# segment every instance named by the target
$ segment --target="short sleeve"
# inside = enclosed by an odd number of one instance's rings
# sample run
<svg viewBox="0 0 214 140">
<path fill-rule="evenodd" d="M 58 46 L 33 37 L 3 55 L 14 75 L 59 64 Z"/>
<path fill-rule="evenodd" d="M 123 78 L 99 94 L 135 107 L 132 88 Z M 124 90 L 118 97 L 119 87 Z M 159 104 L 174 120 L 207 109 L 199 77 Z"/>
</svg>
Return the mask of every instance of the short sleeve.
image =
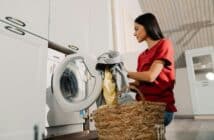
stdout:
<svg viewBox="0 0 214 140">
<path fill-rule="evenodd" d="M 173 63 L 174 59 L 173 56 L 174 58 L 174 53 L 171 41 L 167 40 L 163 40 L 163 41 L 157 49 L 155 55 L 155 60 L 163 60 L 165 62 L 165 66 L 169 66 Z"/>
<path fill-rule="evenodd" d="M 137 67 L 136 71 L 139 71 L 140 67 L 140 56 L 139 54 L 137 61 Z"/>
</svg>

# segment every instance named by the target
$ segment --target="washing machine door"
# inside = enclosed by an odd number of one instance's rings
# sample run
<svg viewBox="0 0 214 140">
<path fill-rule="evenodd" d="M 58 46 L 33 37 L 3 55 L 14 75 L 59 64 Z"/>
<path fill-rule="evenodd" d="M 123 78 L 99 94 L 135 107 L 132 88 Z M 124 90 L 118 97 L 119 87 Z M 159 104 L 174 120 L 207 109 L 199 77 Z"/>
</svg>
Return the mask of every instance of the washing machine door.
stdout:
<svg viewBox="0 0 214 140">
<path fill-rule="evenodd" d="M 52 78 L 52 91 L 58 103 L 62 108 L 65 112 L 72 111 L 79 111 L 88 107 L 96 100 L 101 92 L 102 86 L 102 81 L 100 73 L 95 69 L 96 61 L 97 60 L 85 55 L 83 57 L 77 54 L 71 54 L 73 55 L 68 55 L 56 68 Z"/>
</svg>

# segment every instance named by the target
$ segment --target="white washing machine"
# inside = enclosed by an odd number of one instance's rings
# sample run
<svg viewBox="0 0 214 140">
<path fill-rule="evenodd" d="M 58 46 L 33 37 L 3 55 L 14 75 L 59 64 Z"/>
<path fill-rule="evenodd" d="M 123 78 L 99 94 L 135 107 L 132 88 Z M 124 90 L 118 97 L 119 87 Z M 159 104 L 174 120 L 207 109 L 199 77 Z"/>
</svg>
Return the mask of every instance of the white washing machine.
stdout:
<svg viewBox="0 0 214 140">
<path fill-rule="evenodd" d="M 95 70 L 96 60 L 89 56 L 85 55 L 81 56 L 76 54 L 69 55 L 65 57 L 65 55 L 59 52 L 49 49 L 48 55 L 47 78 L 47 83 L 46 104 L 47 102 L 46 110 L 47 122 L 46 120 L 47 137 L 67 134 L 70 133 L 79 132 L 83 131 L 83 124 L 85 121 L 83 118 L 84 110 L 93 104 L 92 108 L 96 109 L 96 105 L 92 103 L 97 99 L 101 91 L 102 86 L 101 85 L 102 81 L 99 72 Z"/>
</svg>

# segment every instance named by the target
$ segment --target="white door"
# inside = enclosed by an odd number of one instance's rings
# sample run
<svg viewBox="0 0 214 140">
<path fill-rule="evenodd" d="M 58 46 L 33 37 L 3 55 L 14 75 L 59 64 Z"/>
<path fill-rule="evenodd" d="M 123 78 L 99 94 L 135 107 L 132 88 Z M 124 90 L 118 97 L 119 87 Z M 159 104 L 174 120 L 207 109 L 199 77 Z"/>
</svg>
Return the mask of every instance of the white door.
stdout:
<svg viewBox="0 0 214 140">
<path fill-rule="evenodd" d="M 1 0 L 0 11 L 0 40 L 1 44 L 0 59 L 0 109 L 1 114 L 0 121 L 0 140 L 37 140 L 42 139 L 42 135 L 45 130 L 44 123 L 45 125 L 45 100 L 46 82 L 47 42 L 40 39 L 13 27 L 13 25 L 20 27 L 39 34 L 45 37 L 48 35 L 48 0 L 40 0 L 36 1 L 32 0 Z M 20 19 L 24 22 L 25 26 L 21 23 Z M 8 24 L 4 23 L 3 21 L 10 23 Z"/>
<path fill-rule="evenodd" d="M 100 72 L 96 70 L 96 60 L 86 54 L 84 55 L 75 54 L 67 56 L 57 67 L 53 75 L 53 83 L 52 81 L 53 95 L 55 96 L 56 100 L 64 112 L 73 112 L 82 110 L 88 108 L 92 103 L 96 101 L 101 92 L 102 86 L 102 81 Z"/>
<path fill-rule="evenodd" d="M 186 51 L 186 57 L 188 74 L 192 98 L 194 113 L 196 115 L 207 115 L 214 114 L 214 106 L 213 102 L 214 96 L 214 51 L 213 47 L 205 47 L 207 48 L 203 48 Z"/>
</svg>

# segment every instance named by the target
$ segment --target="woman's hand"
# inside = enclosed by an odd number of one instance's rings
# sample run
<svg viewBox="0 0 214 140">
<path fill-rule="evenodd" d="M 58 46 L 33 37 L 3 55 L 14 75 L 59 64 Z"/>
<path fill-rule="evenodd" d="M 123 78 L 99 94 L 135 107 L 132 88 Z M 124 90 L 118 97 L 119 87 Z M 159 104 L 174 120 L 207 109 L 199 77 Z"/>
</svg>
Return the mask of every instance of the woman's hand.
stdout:
<svg viewBox="0 0 214 140">
<path fill-rule="evenodd" d="M 130 86 L 136 86 L 136 87 L 140 85 L 140 82 L 135 80 L 134 82 L 130 82 L 130 84 L 129 82 Z"/>
</svg>

